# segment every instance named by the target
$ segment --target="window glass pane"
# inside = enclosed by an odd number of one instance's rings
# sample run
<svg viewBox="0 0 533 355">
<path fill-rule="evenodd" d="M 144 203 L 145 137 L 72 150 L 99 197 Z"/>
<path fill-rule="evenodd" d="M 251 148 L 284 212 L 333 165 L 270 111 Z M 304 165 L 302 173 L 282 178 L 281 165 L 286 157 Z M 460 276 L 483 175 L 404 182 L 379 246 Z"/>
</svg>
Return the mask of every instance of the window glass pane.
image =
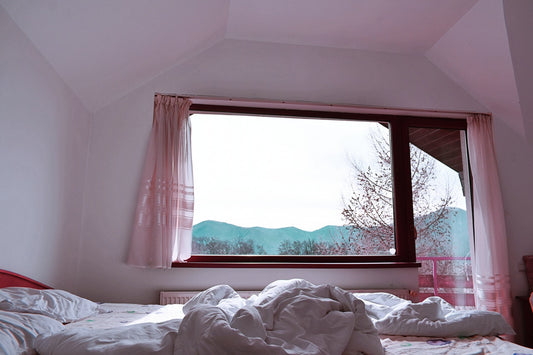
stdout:
<svg viewBox="0 0 533 355">
<path fill-rule="evenodd" d="M 195 190 L 195 206 L 193 236 L 193 254 L 236 255 L 390 255 L 395 253 L 391 189 L 389 139 L 387 126 L 376 122 L 349 121 L 270 117 L 203 114 L 195 114 L 191 116 L 192 134 L 192 148 Z M 385 161 L 380 163 L 374 140 L 378 138 L 384 142 Z M 383 186 L 378 187 L 364 181 L 365 177 Z"/>
<path fill-rule="evenodd" d="M 462 137 L 464 133 L 459 130 L 444 129 L 410 128 L 409 132 L 410 140 L 411 169 L 414 221 L 417 234 L 416 245 L 417 260 L 423 264 L 419 271 L 420 294 L 423 298 L 437 294 L 456 306 L 473 306 L 473 296 L 466 205 L 465 173 L 462 152 Z"/>
</svg>

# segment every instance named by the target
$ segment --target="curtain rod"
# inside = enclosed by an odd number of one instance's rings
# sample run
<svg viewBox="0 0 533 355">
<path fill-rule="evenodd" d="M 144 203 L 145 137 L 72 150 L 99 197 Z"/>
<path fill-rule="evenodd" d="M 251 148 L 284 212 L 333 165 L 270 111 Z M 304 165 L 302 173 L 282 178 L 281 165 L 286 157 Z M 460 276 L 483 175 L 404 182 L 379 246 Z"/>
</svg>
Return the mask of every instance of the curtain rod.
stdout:
<svg viewBox="0 0 533 355">
<path fill-rule="evenodd" d="M 316 102 L 302 101 L 271 100 L 265 99 L 237 98 L 202 95 L 192 95 L 188 94 L 180 95 L 174 93 L 168 94 L 155 92 L 154 96 L 159 95 L 186 98 L 191 100 L 193 104 L 214 104 L 230 106 L 262 107 L 275 108 L 285 108 L 290 107 L 296 109 L 309 109 L 312 107 L 316 110 L 339 111 L 344 111 L 358 113 L 377 113 L 393 115 L 410 115 L 428 117 L 465 118 L 468 116 L 478 114 L 491 115 L 491 112 L 460 111 L 428 109 L 415 109 L 358 105 L 346 104 L 333 104 Z"/>
</svg>

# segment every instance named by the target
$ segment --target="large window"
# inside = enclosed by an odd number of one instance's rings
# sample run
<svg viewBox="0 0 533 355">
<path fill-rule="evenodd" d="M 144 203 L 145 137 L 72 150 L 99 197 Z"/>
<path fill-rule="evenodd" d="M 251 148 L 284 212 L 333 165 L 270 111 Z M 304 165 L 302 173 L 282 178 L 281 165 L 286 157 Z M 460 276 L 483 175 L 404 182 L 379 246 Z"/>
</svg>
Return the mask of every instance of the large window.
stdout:
<svg viewBox="0 0 533 355">
<path fill-rule="evenodd" d="M 419 140 L 433 130 L 444 128 L 458 132 L 466 127 L 464 120 L 420 118 L 407 116 L 365 115 L 351 113 L 224 107 L 221 111 L 197 105 L 191 109 L 192 149 L 195 186 L 195 203 L 192 263 L 213 262 L 236 264 L 246 262 L 267 265 L 315 265 L 341 267 L 354 267 L 358 265 L 415 266 L 420 241 L 431 244 L 431 239 L 447 228 L 434 229 L 435 235 L 424 236 L 419 222 L 445 210 L 451 213 L 457 209 L 465 209 L 463 189 L 453 192 L 455 197 L 461 195 L 463 203 L 438 204 L 451 188 L 443 169 L 427 172 L 431 164 L 447 164 L 443 157 L 461 153 L 461 149 L 444 154 L 447 148 L 445 141 L 433 140 L 422 145 Z M 426 198 L 432 190 L 432 201 L 427 200 L 423 209 L 418 198 L 424 187 Z M 442 155 L 431 155 L 429 147 L 441 149 Z M 423 179 L 427 180 L 425 186 L 419 186 Z M 442 223 L 455 223 L 450 218 Z"/>
</svg>

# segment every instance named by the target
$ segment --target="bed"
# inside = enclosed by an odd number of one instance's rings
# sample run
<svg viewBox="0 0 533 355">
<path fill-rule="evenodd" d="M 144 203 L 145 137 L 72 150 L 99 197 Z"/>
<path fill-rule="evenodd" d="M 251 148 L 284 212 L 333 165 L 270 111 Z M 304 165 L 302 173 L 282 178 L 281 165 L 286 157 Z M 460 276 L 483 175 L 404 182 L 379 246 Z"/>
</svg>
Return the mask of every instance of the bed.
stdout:
<svg viewBox="0 0 533 355">
<path fill-rule="evenodd" d="M 245 298 L 226 285 L 219 285 L 200 292 L 184 304 L 148 305 L 121 303 L 95 303 L 62 290 L 55 290 L 43 284 L 12 272 L 0 270 L 0 354 L 233 354 L 411 354 L 415 353 L 450 354 L 533 354 L 533 350 L 499 338 L 504 334 L 512 334 L 513 330 L 497 312 L 458 311 L 441 299 L 434 297 L 415 303 L 385 292 L 349 292 L 331 285 L 314 285 L 304 280 L 279 280 L 270 284 L 258 294 Z"/>
</svg>

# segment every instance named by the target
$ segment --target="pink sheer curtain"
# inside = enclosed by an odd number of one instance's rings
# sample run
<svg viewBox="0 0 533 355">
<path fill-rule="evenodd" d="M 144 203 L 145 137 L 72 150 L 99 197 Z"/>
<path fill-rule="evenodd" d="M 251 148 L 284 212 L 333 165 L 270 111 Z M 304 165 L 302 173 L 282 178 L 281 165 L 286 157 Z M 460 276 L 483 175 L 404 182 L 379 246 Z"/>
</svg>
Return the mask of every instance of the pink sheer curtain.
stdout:
<svg viewBox="0 0 533 355">
<path fill-rule="evenodd" d="M 162 268 L 170 268 L 174 260 L 182 262 L 189 258 L 191 254 L 193 207 L 194 201 L 189 114 L 190 100 L 173 96 L 155 95 L 153 124 L 143 169 L 135 217 L 135 221 L 127 264 L 143 267 Z"/>
<path fill-rule="evenodd" d="M 492 117 L 488 115 L 476 114 L 467 118 L 468 152 L 471 166 L 474 231 L 472 261 L 476 307 L 479 309 L 500 312 L 512 326 L 510 282 L 506 232 L 501 192 L 493 142 Z"/>
</svg>

